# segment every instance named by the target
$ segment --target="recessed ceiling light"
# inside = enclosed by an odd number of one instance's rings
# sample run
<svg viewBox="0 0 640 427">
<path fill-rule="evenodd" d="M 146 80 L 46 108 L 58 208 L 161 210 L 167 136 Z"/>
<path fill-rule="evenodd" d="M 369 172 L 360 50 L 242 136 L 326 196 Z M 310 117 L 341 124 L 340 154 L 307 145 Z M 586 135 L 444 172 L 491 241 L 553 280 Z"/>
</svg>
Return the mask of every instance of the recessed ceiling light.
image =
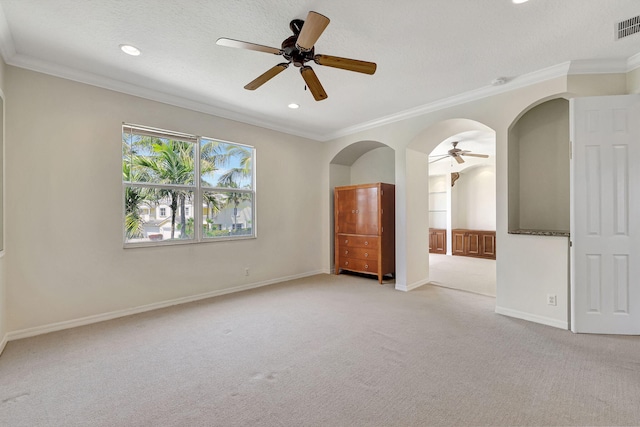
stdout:
<svg viewBox="0 0 640 427">
<path fill-rule="evenodd" d="M 290 103 L 288 106 L 288 108 L 293 109 L 298 109 L 300 106 L 298 104 L 294 103 Z"/>
<path fill-rule="evenodd" d="M 526 2 L 529 0 L 513 0 L 511 1 L 515 4 L 521 4 Z"/>
<path fill-rule="evenodd" d="M 138 56 L 142 53 L 139 49 L 135 47 L 130 45 L 122 44 L 121 46 L 120 44 L 120 49 L 125 53 L 132 56 Z"/>
</svg>

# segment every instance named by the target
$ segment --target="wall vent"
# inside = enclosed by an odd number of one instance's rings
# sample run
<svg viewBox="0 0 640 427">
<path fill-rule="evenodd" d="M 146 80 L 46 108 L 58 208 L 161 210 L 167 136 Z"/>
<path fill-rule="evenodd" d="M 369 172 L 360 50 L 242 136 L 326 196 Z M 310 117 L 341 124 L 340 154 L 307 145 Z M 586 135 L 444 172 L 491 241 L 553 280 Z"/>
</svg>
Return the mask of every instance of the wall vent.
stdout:
<svg viewBox="0 0 640 427">
<path fill-rule="evenodd" d="M 618 40 L 623 38 L 640 32 L 640 15 L 620 22 L 617 25 L 617 38 Z"/>
</svg>

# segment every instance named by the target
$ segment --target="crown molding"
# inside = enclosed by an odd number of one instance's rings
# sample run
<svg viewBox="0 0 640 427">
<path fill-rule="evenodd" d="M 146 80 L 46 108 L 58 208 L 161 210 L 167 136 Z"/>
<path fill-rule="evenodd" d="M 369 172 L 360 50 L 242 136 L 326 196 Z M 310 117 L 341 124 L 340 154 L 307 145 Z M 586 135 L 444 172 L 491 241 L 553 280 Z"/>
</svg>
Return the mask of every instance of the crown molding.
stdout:
<svg viewBox="0 0 640 427">
<path fill-rule="evenodd" d="M 627 61 L 627 72 L 633 71 L 634 70 L 638 68 L 640 68 L 640 53 L 639 53 L 630 57 Z"/>
<path fill-rule="evenodd" d="M 14 54 L 4 61 L 9 65 L 61 78 L 150 100 L 195 111 L 213 115 L 223 118 L 308 139 L 318 141 L 323 137 L 317 134 L 301 132 L 293 129 L 276 125 L 247 114 L 238 112 L 159 91 L 142 86 L 113 79 L 97 74 L 82 71 L 19 54 Z"/>
<path fill-rule="evenodd" d="M 579 60 L 571 61 L 568 75 L 600 74 L 611 74 L 626 73 L 628 70 L 628 59 L 592 59 L 588 60 Z"/>
<path fill-rule="evenodd" d="M 492 96 L 528 86 L 551 79 L 568 75 L 570 62 L 560 64 L 510 79 L 504 84 L 499 86 L 487 86 L 417 107 L 347 128 L 326 136 L 326 140 L 330 140 L 346 136 L 396 122 L 416 117 L 422 115 Z"/>
<path fill-rule="evenodd" d="M 507 79 L 506 83 L 498 86 L 487 86 L 372 120 L 325 134 L 311 133 L 277 125 L 254 116 L 209 104 L 162 92 L 142 86 L 109 78 L 96 74 L 77 70 L 16 53 L 12 37 L 2 8 L 0 5 L 0 52 L 7 64 L 18 67 L 142 98 L 212 115 L 231 120 L 315 141 L 324 142 L 332 140 L 411 118 L 525 87 L 555 78 L 571 75 L 625 73 L 640 67 L 640 53 L 626 59 L 584 60 L 566 62 L 527 74 Z"/>
</svg>

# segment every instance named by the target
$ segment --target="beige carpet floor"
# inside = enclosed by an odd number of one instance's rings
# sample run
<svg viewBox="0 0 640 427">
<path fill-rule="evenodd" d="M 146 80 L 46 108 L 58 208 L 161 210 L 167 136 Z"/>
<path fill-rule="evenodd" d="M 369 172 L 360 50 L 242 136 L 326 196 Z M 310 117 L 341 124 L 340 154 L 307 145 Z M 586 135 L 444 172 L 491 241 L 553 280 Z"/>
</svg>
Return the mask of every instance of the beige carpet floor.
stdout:
<svg viewBox="0 0 640 427">
<path fill-rule="evenodd" d="M 494 298 L 427 285 L 408 293 L 394 291 L 392 282 L 380 286 L 375 279 L 344 275 L 322 275 L 8 343 L 0 361 L 0 426 L 323 426 L 640 425 L 640 341 L 638 337 L 582 335 L 494 314 Z"/>
<path fill-rule="evenodd" d="M 451 256 L 439 254 L 429 254 L 429 277 L 432 284 L 449 288 L 463 290 L 489 296 L 496 296 L 496 260 L 461 256 Z"/>
</svg>

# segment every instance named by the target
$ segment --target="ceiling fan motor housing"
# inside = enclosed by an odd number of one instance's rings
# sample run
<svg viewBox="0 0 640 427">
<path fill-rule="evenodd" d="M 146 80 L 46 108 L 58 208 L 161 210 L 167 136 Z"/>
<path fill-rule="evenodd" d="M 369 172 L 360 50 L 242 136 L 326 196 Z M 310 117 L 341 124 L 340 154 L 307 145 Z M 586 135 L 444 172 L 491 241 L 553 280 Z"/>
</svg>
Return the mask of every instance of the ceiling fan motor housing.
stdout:
<svg viewBox="0 0 640 427">
<path fill-rule="evenodd" d="M 313 60 L 315 47 L 306 52 L 303 52 L 298 49 L 296 45 L 298 37 L 298 35 L 293 35 L 283 41 L 281 46 L 283 53 L 284 58 L 293 63 L 297 67 L 302 67 L 307 61 Z"/>
</svg>

